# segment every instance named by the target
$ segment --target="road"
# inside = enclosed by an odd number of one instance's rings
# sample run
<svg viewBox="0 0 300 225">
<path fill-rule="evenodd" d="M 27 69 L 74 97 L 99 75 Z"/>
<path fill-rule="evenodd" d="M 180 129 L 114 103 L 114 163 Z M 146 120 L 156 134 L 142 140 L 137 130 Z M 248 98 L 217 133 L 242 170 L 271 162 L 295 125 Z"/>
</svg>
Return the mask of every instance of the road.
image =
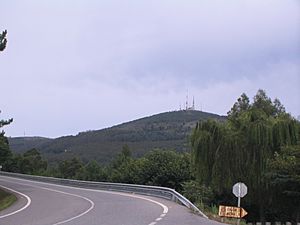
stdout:
<svg viewBox="0 0 300 225">
<path fill-rule="evenodd" d="M 12 207 L 0 212 L 0 225 L 57 225 L 61 224 L 68 225 L 218 225 L 222 224 L 204 218 L 190 212 L 187 208 L 170 201 L 153 197 L 115 192 L 78 188 L 40 182 L 8 177 L 4 176 L 0 176 L 0 187 L 9 189 L 17 194 L 18 200 Z"/>
</svg>

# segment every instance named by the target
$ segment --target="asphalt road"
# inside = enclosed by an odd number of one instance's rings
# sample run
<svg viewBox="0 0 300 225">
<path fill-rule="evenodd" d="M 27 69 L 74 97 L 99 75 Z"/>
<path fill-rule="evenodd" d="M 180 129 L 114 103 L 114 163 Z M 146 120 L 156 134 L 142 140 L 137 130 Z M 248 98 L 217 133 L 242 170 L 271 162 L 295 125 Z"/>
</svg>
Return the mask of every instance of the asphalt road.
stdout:
<svg viewBox="0 0 300 225">
<path fill-rule="evenodd" d="M 12 207 L 0 212 L 0 225 L 57 225 L 61 224 L 68 225 L 221 225 L 219 223 L 206 219 L 192 213 L 186 208 L 173 202 L 162 199 L 152 197 L 130 194 L 70 187 L 15 178 L 0 176 L 0 187 L 7 188 L 18 196 L 18 200 Z"/>
</svg>

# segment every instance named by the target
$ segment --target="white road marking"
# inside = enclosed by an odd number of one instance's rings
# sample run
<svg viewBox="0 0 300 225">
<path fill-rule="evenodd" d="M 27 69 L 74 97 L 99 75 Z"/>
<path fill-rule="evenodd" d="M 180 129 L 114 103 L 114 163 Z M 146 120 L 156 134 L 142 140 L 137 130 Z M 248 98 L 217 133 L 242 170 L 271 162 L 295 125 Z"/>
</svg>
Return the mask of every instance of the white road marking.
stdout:
<svg viewBox="0 0 300 225">
<path fill-rule="evenodd" d="M 54 190 L 52 190 L 59 193 L 63 193 L 65 194 L 74 196 L 80 198 L 84 199 L 90 202 L 91 203 L 91 207 L 89 209 L 82 213 L 78 215 L 63 221 L 61 221 L 57 223 L 56 223 L 52 225 L 57 225 L 69 222 L 78 218 L 88 213 L 94 208 L 95 204 L 93 201 L 85 197 L 79 195 L 71 194 L 66 192 Z M 50 188 L 49 190 L 51 190 Z"/>
<path fill-rule="evenodd" d="M 93 209 L 95 205 L 93 201 L 85 197 L 78 195 L 65 192 L 52 189 L 43 187 L 40 187 L 36 186 L 36 187 L 47 190 L 63 194 L 77 197 L 85 200 L 89 202 L 90 202 L 91 206 L 89 209 L 82 213 L 77 215 L 77 216 L 72 217 L 66 220 L 61 221 L 54 224 L 52 225 L 57 225 L 69 222 L 82 216 L 86 214 Z"/>
<path fill-rule="evenodd" d="M 7 178 L 18 180 L 25 181 L 33 183 L 49 185 L 53 186 L 66 188 L 78 190 L 82 190 L 94 192 L 107 193 L 115 195 L 119 195 L 128 197 L 140 199 L 151 202 L 160 206 L 163 208 L 163 214 L 161 214 L 159 218 L 163 218 L 168 212 L 168 207 L 161 203 L 157 201 L 151 199 L 145 198 L 147 197 L 138 196 L 131 194 L 117 192 L 100 190 L 95 189 L 91 189 L 76 187 L 62 185 L 44 182 L 36 181 L 29 180 L 12 177 L 4 176 Z M 154 225 L 158 222 L 153 222 L 148 225 Z M 54 224 L 53 225 L 63 224 L 61 222 L 60 223 Z M 65 223 L 70 221 L 61 221 Z M 78 218 L 79 216 L 77 217 L 72 219 L 72 220 Z M 67 193 L 71 195 L 73 194 Z M 22 185 L 24 185 L 23 182 Z M 89 212 L 91 210 L 90 208 Z"/>
<path fill-rule="evenodd" d="M 30 197 L 22 193 L 7 187 L 0 185 L 0 187 L 1 187 L 10 191 L 18 194 L 26 198 L 27 202 L 27 204 L 23 207 L 22 208 L 10 213 L 0 216 L 0 219 L 13 215 L 22 211 L 26 209 L 31 204 L 31 200 Z"/>
<path fill-rule="evenodd" d="M 93 209 L 95 204 L 94 203 L 93 201 L 85 197 L 78 195 L 65 192 L 57 190 L 51 189 L 52 188 L 47 188 L 39 186 L 32 185 L 21 183 L 13 182 L 13 183 L 37 188 L 50 191 L 59 193 L 76 197 L 83 199 L 87 201 L 91 204 L 91 207 L 85 211 L 75 216 L 65 220 L 58 222 L 52 225 L 58 225 L 69 222 L 82 216 L 86 214 Z M 14 213 L 6 215 L 4 217 L 15 214 L 17 212 L 14 212 Z M 14 191 L 17 193 L 22 195 L 24 194 Z M 8 188 L 7 188 L 9 190 L 13 190 Z M 25 194 L 24 196 L 26 196 Z M 1 216 L 0 218 L 2 218 Z"/>
</svg>

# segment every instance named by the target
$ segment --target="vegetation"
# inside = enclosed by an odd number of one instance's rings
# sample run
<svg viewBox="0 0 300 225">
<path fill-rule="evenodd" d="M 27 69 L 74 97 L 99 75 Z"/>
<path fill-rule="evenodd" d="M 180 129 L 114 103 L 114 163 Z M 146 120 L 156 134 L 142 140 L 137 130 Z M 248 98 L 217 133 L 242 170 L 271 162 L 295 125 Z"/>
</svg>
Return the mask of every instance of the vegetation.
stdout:
<svg viewBox="0 0 300 225">
<path fill-rule="evenodd" d="M 177 153 L 173 151 L 157 149 L 149 152 L 143 157 L 136 159 L 131 156 L 131 150 L 125 145 L 123 149 L 109 165 L 105 166 L 100 165 L 94 160 L 84 165 L 81 161 L 76 158 L 60 162 L 58 166 L 50 171 L 44 172 L 48 175 L 65 178 L 95 181 L 106 181 L 120 183 L 124 183 L 139 184 L 159 186 L 169 187 L 178 190 L 182 190 L 182 183 L 191 179 L 190 172 L 190 158 L 189 154 Z"/>
<path fill-rule="evenodd" d="M 3 170 L 9 169 L 8 168 L 9 163 L 10 165 L 12 155 L 11 151 L 10 151 L 7 138 L 4 135 L 4 131 L 0 131 L 0 165 L 1 165 Z M 13 195 L 5 191 L 0 189 L 0 211 L 8 207 L 16 201 L 16 197 Z M 12 119 L 8 119 L 10 120 L 0 120 L 0 128 L 4 127 L 6 125 L 10 124 L 12 121 Z M 0 36 L 0 45 L 2 42 L 2 36 Z M 1 114 L 1 110 L 0 112 Z"/>
<path fill-rule="evenodd" d="M 27 151 L 23 154 L 16 154 L 11 157 L 9 167 L 6 169 L 12 172 L 22 173 L 36 175 L 42 175 L 47 168 L 47 161 L 43 160 L 40 153 L 37 149 L 32 149 Z"/>
<path fill-rule="evenodd" d="M 6 37 L 7 33 L 7 30 L 6 30 L 1 33 L 0 34 L 0 51 L 3 51 L 6 47 L 7 41 Z"/>
<path fill-rule="evenodd" d="M 287 146 L 282 148 L 280 152 L 276 152 L 273 158 L 270 159 L 267 164 L 267 172 L 266 177 L 269 182 L 270 188 L 273 198 L 269 199 L 273 210 L 275 215 L 280 215 L 280 219 L 286 221 L 291 218 L 295 218 L 295 221 L 300 221 L 300 168 L 300 145 L 296 146 Z"/>
<path fill-rule="evenodd" d="M 121 151 L 123 146 L 127 144 L 132 151 L 133 157 L 141 157 L 153 149 L 159 148 L 162 149 L 173 149 L 179 152 L 185 152 L 190 151 L 190 146 L 187 144 L 189 136 L 198 121 L 213 118 L 219 120 L 223 120 L 226 118 L 217 115 L 198 111 L 177 111 L 173 112 L 168 112 L 140 119 L 102 130 L 82 132 L 75 136 L 67 136 L 54 139 L 35 137 L 27 137 L 9 138 L 10 147 L 13 152 L 19 153 L 23 153 L 29 149 L 35 148 L 40 150 L 41 154 L 47 159 L 50 165 L 56 164 L 59 160 L 69 160 L 76 157 L 85 163 L 95 160 L 99 163 L 108 165 Z"/>
<path fill-rule="evenodd" d="M 17 200 L 16 196 L 15 196 L 12 194 L 0 189 L 0 211 L 4 209 L 9 207 L 10 206 Z"/>
<path fill-rule="evenodd" d="M 12 154 L 9 148 L 8 140 L 5 136 L 5 132 L 0 130 L 0 165 L 2 165 L 2 169 L 6 169 L 8 163 L 12 156 Z M 7 120 L 0 120 L 0 129 L 6 125 L 10 124 L 13 120 L 11 119 Z M 1 110 L 0 112 L 1 114 Z"/>
<path fill-rule="evenodd" d="M 299 130 L 300 126 L 298 121 L 291 117 L 285 110 L 278 99 L 275 99 L 273 103 L 263 90 L 259 90 L 251 105 L 248 97 L 244 93 L 236 102 L 228 113 L 228 120 L 222 124 L 215 121 L 202 121 L 198 123 L 191 137 L 191 141 L 193 149 L 192 154 L 192 161 L 198 183 L 211 188 L 215 195 L 215 203 L 219 203 L 226 204 L 230 203 L 234 204 L 231 192 L 233 184 L 239 181 L 246 183 L 248 186 L 249 192 L 243 201 L 246 206 L 251 212 L 247 219 L 253 220 L 266 221 L 280 219 L 284 217 L 299 221 L 300 206 L 299 195 L 300 186 L 299 173 L 300 166 L 299 161 Z M 280 204 L 275 207 L 274 202 L 279 203 L 281 198 L 287 201 L 291 200 L 288 206 Z"/>
</svg>

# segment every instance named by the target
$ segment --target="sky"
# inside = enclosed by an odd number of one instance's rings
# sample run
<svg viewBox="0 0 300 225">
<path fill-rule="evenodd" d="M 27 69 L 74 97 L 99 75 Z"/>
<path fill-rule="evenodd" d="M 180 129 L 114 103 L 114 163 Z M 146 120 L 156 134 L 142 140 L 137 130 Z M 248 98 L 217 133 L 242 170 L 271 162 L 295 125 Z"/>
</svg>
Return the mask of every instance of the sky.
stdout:
<svg viewBox="0 0 300 225">
<path fill-rule="evenodd" d="M 149 1 L 133 0 L 1 0 L 0 31 L 8 30 L 7 47 L 0 55 L 0 119 L 14 118 L 14 122 L 3 128 L 7 136 L 30 136 L 59 137 L 89 130 L 97 130 L 158 113 L 177 110 L 184 106 L 187 94 L 190 105 L 194 96 L 196 109 L 225 116 L 239 96 L 245 92 L 251 100 L 259 89 L 263 89 L 271 99 L 278 98 L 289 113 L 296 117 L 300 114 L 300 0 L 153 0 Z"/>
</svg>

